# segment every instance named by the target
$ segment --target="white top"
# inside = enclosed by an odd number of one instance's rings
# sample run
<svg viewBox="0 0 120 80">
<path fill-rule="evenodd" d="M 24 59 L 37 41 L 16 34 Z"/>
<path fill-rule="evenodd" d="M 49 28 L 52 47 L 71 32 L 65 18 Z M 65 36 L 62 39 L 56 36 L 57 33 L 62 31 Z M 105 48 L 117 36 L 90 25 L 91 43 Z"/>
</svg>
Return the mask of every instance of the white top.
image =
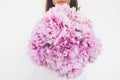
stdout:
<svg viewBox="0 0 120 80">
<path fill-rule="evenodd" d="M 78 78 L 74 79 L 69 79 L 63 78 L 58 75 L 59 74 L 55 72 L 55 71 L 47 69 L 48 68 L 40 67 L 36 67 L 36 68 L 33 72 L 31 76 L 31 80 L 88 80 L 85 78 L 87 78 L 85 73 L 83 70 L 83 72 Z"/>
</svg>

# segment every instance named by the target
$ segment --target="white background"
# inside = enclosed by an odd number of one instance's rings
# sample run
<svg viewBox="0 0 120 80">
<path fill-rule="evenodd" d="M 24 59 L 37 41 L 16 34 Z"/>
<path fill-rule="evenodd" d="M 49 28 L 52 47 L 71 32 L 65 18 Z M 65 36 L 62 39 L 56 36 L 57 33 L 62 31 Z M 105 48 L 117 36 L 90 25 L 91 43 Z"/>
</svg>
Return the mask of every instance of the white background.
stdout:
<svg viewBox="0 0 120 80">
<path fill-rule="evenodd" d="M 0 80 L 58 80 L 56 77 L 47 70 L 44 69 L 36 66 L 37 65 L 32 64 L 28 57 L 27 52 L 28 39 L 30 38 L 31 32 L 34 26 L 44 13 L 45 4 L 45 0 L 0 0 Z M 93 21 L 95 33 L 100 39 L 101 37 L 103 49 L 102 50 L 102 55 L 99 56 L 95 63 L 91 64 L 88 65 L 84 70 L 83 74 L 77 79 L 75 80 L 120 80 L 120 29 L 120 1 L 118 0 L 79 0 L 79 5 L 81 6 L 81 10 L 87 17 Z M 63 79 L 58 79 L 61 80 Z"/>
</svg>

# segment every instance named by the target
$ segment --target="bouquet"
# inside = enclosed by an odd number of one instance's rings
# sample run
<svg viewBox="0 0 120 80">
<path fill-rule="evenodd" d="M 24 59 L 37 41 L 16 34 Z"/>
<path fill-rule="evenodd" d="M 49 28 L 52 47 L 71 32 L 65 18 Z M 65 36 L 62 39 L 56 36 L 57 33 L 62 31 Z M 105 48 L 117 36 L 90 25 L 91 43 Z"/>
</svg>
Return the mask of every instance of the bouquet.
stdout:
<svg viewBox="0 0 120 80">
<path fill-rule="evenodd" d="M 84 67 L 89 63 L 93 63 L 101 52 L 101 44 L 99 39 L 95 36 L 93 28 L 92 22 L 89 20 L 78 11 L 76 11 L 76 8 L 72 7 L 71 9 L 69 5 L 65 4 L 66 5 L 56 5 L 56 6 L 49 9 L 50 10 L 46 12 L 42 18 L 37 24 L 33 30 L 29 43 L 28 52 L 32 61 L 39 66 L 42 66 L 53 70 L 57 72 L 60 76 L 68 78 L 75 78 L 79 76 L 82 72 Z"/>
</svg>

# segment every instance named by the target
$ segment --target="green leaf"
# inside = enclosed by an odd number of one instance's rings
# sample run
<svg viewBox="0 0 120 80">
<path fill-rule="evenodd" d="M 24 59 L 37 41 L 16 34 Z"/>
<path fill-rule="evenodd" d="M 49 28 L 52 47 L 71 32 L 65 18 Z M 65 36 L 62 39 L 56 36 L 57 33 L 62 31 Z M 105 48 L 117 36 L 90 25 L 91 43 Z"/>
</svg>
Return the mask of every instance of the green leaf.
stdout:
<svg viewBox="0 0 120 80">
<path fill-rule="evenodd" d="M 76 7 L 76 11 L 80 11 L 81 6 L 77 8 Z"/>
<path fill-rule="evenodd" d="M 52 45 L 50 43 L 46 43 L 44 46 L 50 47 Z"/>
</svg>

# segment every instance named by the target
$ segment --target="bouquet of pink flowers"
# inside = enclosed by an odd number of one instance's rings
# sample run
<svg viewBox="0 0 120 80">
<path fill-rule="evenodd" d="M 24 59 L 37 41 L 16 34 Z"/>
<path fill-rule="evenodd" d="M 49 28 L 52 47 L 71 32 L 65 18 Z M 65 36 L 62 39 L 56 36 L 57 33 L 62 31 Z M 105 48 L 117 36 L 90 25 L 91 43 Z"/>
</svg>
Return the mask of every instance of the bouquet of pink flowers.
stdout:
<svg viewBox="0 0 120 80">
<path fill-rule="evenodd" d="M 54 7 L 50 8 L 50 10 L 46 12 L 42 18 L 35 27 L 32 33 L 32 35 L 29 44 L 29 54 L 33 62 L 39 66 L 42 66 L 53 70 L 60 74 L 60 76 L 63 76 L 69 78 L 74 78 L 79 76 L 83 70 L 87 63 L 91 63 L 95 61 L 97 57 L 101 52 L 101 44 L 99 39 L 97 38 L 96 37 L 94 33 L 93 28 L 92 22 L 82 15 L 81 15 L 78 10 L 77 12 L 75 7 L 70 8 L 70 6 L 65 4 L 66 5 L 57 5 Z"/>
</svg>

